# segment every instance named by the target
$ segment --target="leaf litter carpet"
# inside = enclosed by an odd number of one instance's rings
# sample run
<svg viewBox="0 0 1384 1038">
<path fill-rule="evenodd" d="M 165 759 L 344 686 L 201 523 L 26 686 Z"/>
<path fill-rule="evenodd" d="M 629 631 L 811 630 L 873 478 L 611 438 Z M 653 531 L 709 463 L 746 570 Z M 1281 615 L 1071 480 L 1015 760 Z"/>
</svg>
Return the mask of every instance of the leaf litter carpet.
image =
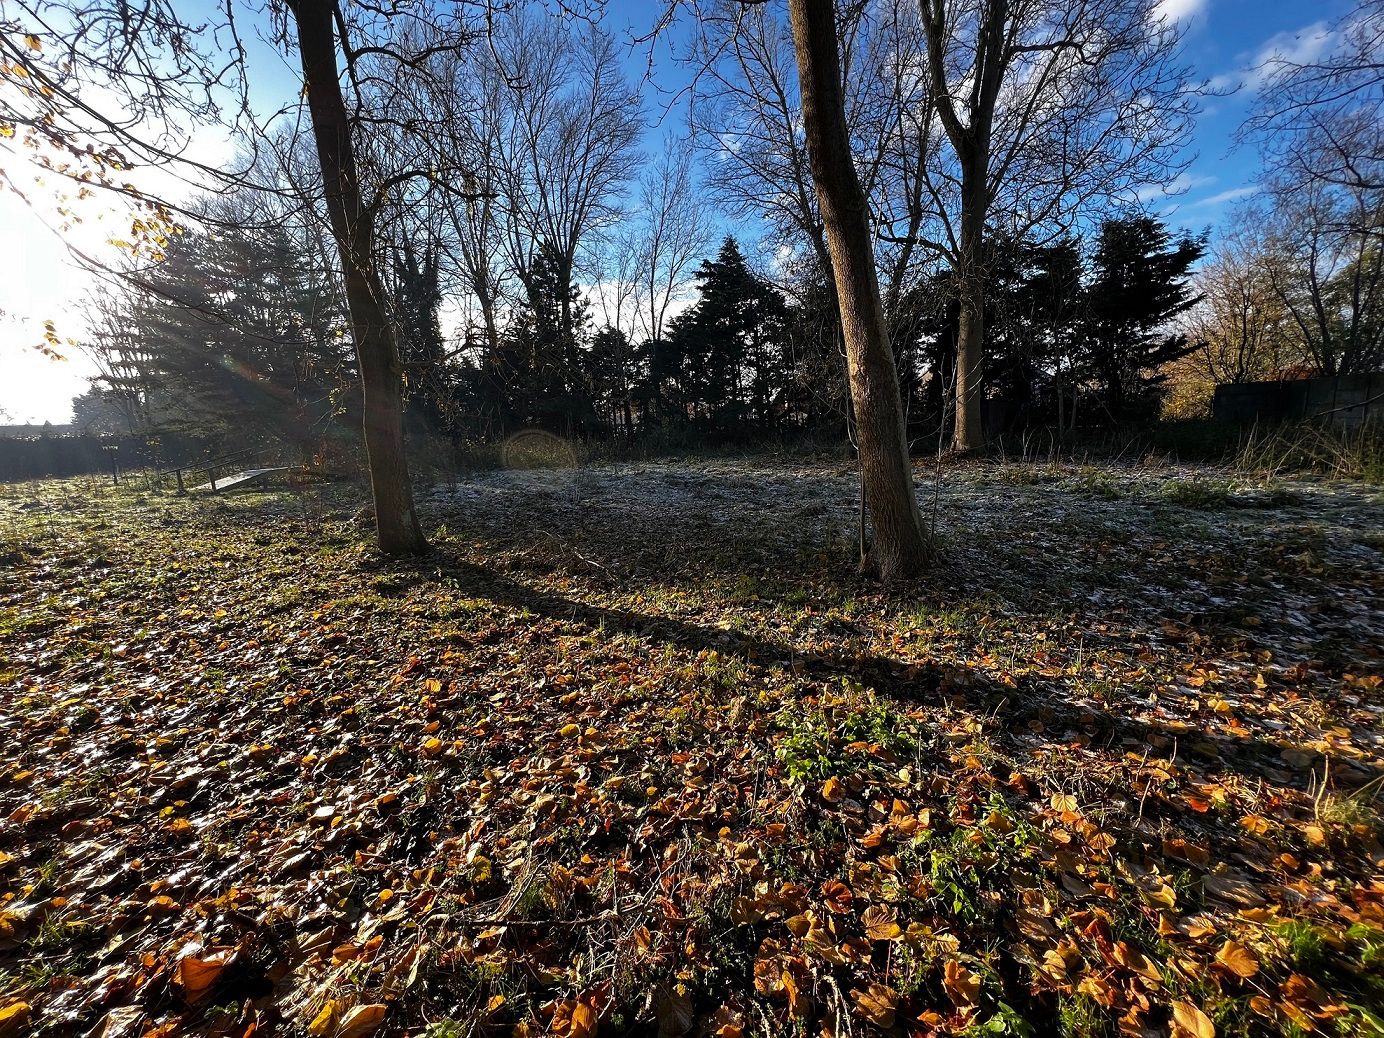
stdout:
<svg viewBox="0 0 1384 1038">
<path fill-rule="evenodd" d="M 428 490 L 420 505 L 437 550 L 419 563 L 383 563 L 370 552 L 357 490 L 266 491 L 206 502 L 74 480 L 0 487 L 0 1035 L 381 1035 L 810 1034 L 1215 1036 L 1384 1033 L 1384 902 L 1380 818 L 1384 546 L 1377 489 L 1308 479 L 1242 486 L 1194 469 L 983 465 L 917 473 L 924 514 L 936 516 L 943 558 L 927 580 L 884 590 L 855 575 L 855 476 L 841 463 L 764 459 L 485 474 Z"/>
</svg>

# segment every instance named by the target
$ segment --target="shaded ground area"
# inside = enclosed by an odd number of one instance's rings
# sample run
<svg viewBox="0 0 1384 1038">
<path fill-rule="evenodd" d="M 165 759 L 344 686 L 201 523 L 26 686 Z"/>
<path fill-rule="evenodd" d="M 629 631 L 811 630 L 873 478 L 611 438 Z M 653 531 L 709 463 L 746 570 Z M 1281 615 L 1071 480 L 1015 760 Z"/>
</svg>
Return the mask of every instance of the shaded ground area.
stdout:
<svg viewBox="0 0 1384 1038">
<path fill-rule="evenodd" d="M 1239 485 L 1202 471 L 989 465 L 919 473 L 924 512 L 936 515 L 945 558 L 930 580 L 884 591 L 854 576 L 855 482 L 841 464 L 762 460 L 491 474 L 428 492 L 422 510 L 438 551 L 415 565 L 382 564 L 369 553 L 353 490 L 270 491 L 202 502 L 73 482 L 0 487 L 0 1034 L 296 1034 L 722 1034 L 1219 1035 L 1384 1033 L 1384 864 L 1376 802 L 1383 772 L 1384 500 L 1372 487 L 1305 481 Z"/>
</svg>

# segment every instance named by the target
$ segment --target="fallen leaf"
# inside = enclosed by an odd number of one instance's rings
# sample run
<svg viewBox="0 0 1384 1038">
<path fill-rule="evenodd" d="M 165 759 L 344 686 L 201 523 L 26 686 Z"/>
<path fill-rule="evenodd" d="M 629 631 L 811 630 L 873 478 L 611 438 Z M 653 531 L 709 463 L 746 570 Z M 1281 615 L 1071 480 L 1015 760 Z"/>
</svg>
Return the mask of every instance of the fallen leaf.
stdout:
<svg viewBox="0 0 1384 1038">
<path fill-rule="evenodd" d="M 1077 812 L 1078 806 L 1076 798 L 1068 794 L 1053 794 L 1050 800 L 1050 804 L 1053 810 L 1063 814 L 1071 813 L 1073 814 Z"/>
<path fill-rule="evenodd" d="M 340 1021 L 340 1011 L 341 1003 L 337 1000 L 328 1000 L 308 1026 L 309 1034 L 316 1038 L 323 1038 L 334 1033 Z"/>
<path fill-rule="evenodd" d="M 197 1005 L 207 998 L 217 983 L 229 960 L 229 952 L 223 952 L 204 958 L 186 956 L 179 960 L 174 975 L 175 982 L 182 992 L 184 1000 L 190 1005 Z"/>
<path fill-rule="evenodd" d="M 876 905 L 865 910 L 862 915 L 862 919 L 867 937 L 871 940 L 892 940 L 900 935 L 902 931 L 897 921 L 897 912 L 888 906 Z"/>
<path fill-rule="evenodd" d="M 1172 1004 L 1172 1024 L 1170 1038 L 1215 1038 L 1216 1031 L 1213 1023 L 1202 1010 L 1188 1002 L 1175 1000 Z"/>
<path fill-rule="evenodd" d="M 944 967 L 943 988 L 950 999 L 960 1007 L 975 1005 L 978 1001 L 982 985 L 980 976 L 972 972 L 955 960 L 949 960 Z"/>
<path fill-rule="evenodd" d="M 0 1038 L 16 1038 L 26 1032 L 30 1021 L 31 1013 L 31 1007 L 28 1003 L 21 1001 L 14 1001 L 0 1009 Z"/>
<path fill-rule="evenodd" d="M 658 1034 L 664 1038 L 677 1038 L 692 1029 L 695 1018 L 692 1002 L 684 990 L 680 987 L 665 992 L 658 1002 Z"/>
<path fill-rule="evenodd" d="M 1257 973 L 1259 969 L 1259 962 L 1247 948 L 1231 940 L 1226 940 L 1216 955 L 1216 962 L 1230 972 L 1243 979 L 1250 977 Z"/>
<path fill-rule="evenodd" d="M 383 1023 L 388 1007 L 383 1004 L 372 1004 L 353 1007 L 341 1020 L 340 1030 L 336 1032 L 335 1038 L 363 1038 L 377 1030 Z"/>
<path fill-rule="evenodd" d="M 891 1028 L 895 1020 L 895 1013 L 898 1001 L 898 995 L 892 988 L 876 983 L 870 983 L 867 990 L 863 991 L 856 989 L 851 990 L 850 995 L 859 1013 L 868 1021 L 883 1029 Z"/>
<path fill-rule="evenodd" d="M 570 1038 L 590 1038 L 597 1033 L 598 1025 L 598 1017 L 593 1007 L 585 1001 L 578 1001 L 572 1010 L 570 1030 L 569 1032 Z"/>
</svg>

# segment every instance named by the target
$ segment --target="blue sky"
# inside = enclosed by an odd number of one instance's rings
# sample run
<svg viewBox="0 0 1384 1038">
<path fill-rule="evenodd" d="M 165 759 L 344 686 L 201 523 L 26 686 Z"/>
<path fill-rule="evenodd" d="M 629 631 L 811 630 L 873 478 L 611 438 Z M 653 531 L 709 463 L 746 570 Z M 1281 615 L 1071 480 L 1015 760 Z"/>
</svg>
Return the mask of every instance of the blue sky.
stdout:
<svg viewBox="0 0 1384 1038">
<path fill-rule="evenodd" d="M 1208 224 L 1215 225 L 1238 200 L 1253 192 L 1260 165 L 1253 148 L 1235 148 L 1233 138 L 1254 95 L 1258 77 L 1254 69 L 1273 53 L 1305 55 L 1321 51 L 1330 26 L 1351 9 L 1351 4 L 1332 0 L 1320 4 L 1275 0 L 1170 0 L 1175 9 L 1187 10 L 1185 47 L 1189 63 L 1217 89 L 1235 91 L 1228 96 L 1207 98 L 1197 123 L 1193 145 L 1195 157 L 1185 177 L 1186 192 L 1169 205 L 1170 219 L 1192 229 Z"/>
<path fill-rule="evenodd" d="M 1196 126 L 1190 167 L 1173 187 L 1181 192 L 1167 199 L 1151 187 L 1146 200 L 1176 227 L 1194 231 L 1216 226 L 1237 203 L 1254 192 L 1259 160 L 1251 148 L 1233 148 L 1233 137 L 1254 94 L 1256 66 L 1272 53 L 1308 53 L 1323 46 L 1325 30 L 1351 8 L 1345 0 L 1306 3 L 1289 0 L 1163 0 L 1165 10 L 1184 24 L 1187 62 L 1218 89 L 1235 91 L 1228 96 L 1208 98 Z M 0 225 L 20 248 L 0 250 L 0 308 L 10 315 L 0 327 L 0 420 L 65 422 L 70 417 L 69 398 L 82 391 L 94 369 L 78 355 L 63 363 L 52 363 L 27 347 L 45 318 L 70 316 L 85 287 L 83 276 L 67 262 L 60 244 L 13 199 L 0 192 Z M 296 72 L 270 46 L 252 43 L 252 73 L 257 104 L 263 111 L 278 107 L 298 90 Z M 689 80 L 690 71 L 672 59 L 687 31 L 676 27 L 655 48 L 654 80 L 664 93 L 651 95 L 647 109 L 652 117 Z M 620 39 L 646 34 L 662 0 L 607 0 L 606 24 Z M 631 76 L 645 73 L 648 46 L 633 46 L 628 55 Z M 650 126 L 649 145 L 656 146 L 676 112 L 666 117 L 664 128 Z M 749 242 L 759 237 L 757 227 L 725 227 Z M 230 157 L 227 144 L 214 140 L 205 142 L 208 152 Z M 0 164 L 8 160 L 0 147 Z"/>
<path fill-rule="evenodd" d="M 1193 231 L 1220 223 L 1236 203 L 1254 193 L 1259 164 L 1252 147 L 1235 148 L 1233 138 L 1254 95 L 1257 79 L 1255 68 L 1272 54 L 1307 53 L 1321 50 L 1329 27 L 1352 8 L 1348 0 L 1326 0 L 1317 4 L 1288 0 L 1164 0 L 1163 9 L 1185 27 L 1185 61 L 1221 95 L 1206 98 L 1189 151 L 1190 165 L 1166 198 L 1153 186 L 1145 197 L 1152 207 L 1166 214 L 1171 223 Z M 638 36 L 649 31 L 652 4 L 646 0 L 611 0 L 607 6 L 607 24 L 612 31 Z M 686 32 L 675 27 L 667 42 L 655 50 L 657 84 L 670 94 L 687 85 L 691 72 L 668 58 Z M 630 54 L 631 74 L 643 74 L 647 53 L 646 47 Z"/>
</svg>

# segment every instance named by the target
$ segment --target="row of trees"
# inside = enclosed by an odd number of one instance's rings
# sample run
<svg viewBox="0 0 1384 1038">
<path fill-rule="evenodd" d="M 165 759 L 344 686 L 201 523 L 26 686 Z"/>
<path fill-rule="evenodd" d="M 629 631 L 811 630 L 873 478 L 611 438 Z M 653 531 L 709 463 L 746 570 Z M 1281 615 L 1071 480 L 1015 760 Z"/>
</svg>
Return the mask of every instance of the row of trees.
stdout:
<svg viewBox="0 0 1384 1038">
<path fill-rule="evenodd" d="M 1101 224 L 1102 215 L 1145 183 L 1171 180 L 1189 125 L 1196 88 L 1178 59 L 1179 29 L 1151 0 L 874 0 L 840 9 L 830 0 L 790 0 L 786 16 L 769 4 L 673 5 L 691 26 L 696 74 L 690 138 L 649 161 L 641 155 L 642 103 L 597 20 L 490 3 L 463 4 L 445 16 L 432 7 L 293 0 L 271 7 L 279 44 L 300 66 L 309 138 L 260 126 L 249 106 L 234 9 L 215 27 L 186 24 L 164 0 L 147 0 L 136 19 L 127 5 L 18 3 L 17 34 L 5 34 L 3 125 L 73 182 L 140 194 L 114 175 L 135 162 L 167 161 L 182 125 L 226 120 L 213 106 L 232 89 L 249 159 L 236 170 L 201 170 L 236 195 L 231 213 L 208 204 L 189 214 L 205 232 L 176 238 L 170 202 L 146 199 L 130 245 L 146 266 L 125 276 L 141 296 L 171 301 L 179 315 L 143 313 L 138 297 L 116 302 L 103 341 L 157 337 L 111 350 L 108 390 L 149 415 L 166 408 L 172 371 L 207 380 L 206 412 L 223 414 L 257 393 L 279 398 L 300 425 L 358 413 L 365 429 L 381 545 L 389 553 L 421 550 L 403 447 L 404 399 L 429 419 L 498 430 L 535 420 L 579 434 L 676 419 L 715 429 L 813 420 L 849 402 L 881 573 L 908 572 L 926 555 L 907 463 L 906 416 L 930 397 L 954 421 L 953 444 L 964 450 L 983 445 L 986 381 L 1030 407 L 1050 398 L 1068 422 L 1084 390 L 1117 418 L 1146 396 L 1149 367 L 1187 350 L 1160 325 L 1188 308 L 1183 274 L 1202 248 L 1139 216 Z M 697 305 L 675 320 L 676 301 L 710 235 L 688 148 L 698 149 L 717 195 L 769 229 L 761 274 L 726 252 L 703 271 Z M 127 100 L 134 119 L 102 118 L 81 93 L 93 81 Z M 179 288 L 204 251 L 230 276 Z M 266 271 L 265 293 L 284 297 L 266 311 L 256 299 L 250 269 Z M 1137 312 L 1100 302 L 1115 290 L 1144 299 Z M 237 232 L 267 247 L 263 256 L 237 256 Z M 201 318 L 237 326 L 228 345 Z M 1374 188 L 1317 178 L 1324 191 Z M 1139 275 L 1110 274 L 1124 255 Z M 199 52 L 191 40 L 228 41 Z"/>
<path fill-rule="evenodd" d="M 817 305 L 801 303 L 755 270 L 733 238 L 692 274 L 693 295 L 657 338 L 602 322 L 598 307 L 547 253 L 535 257 L 524 301 L 491 329 L 477 328 L 452 351 L 439 325 L 439 261 L 408 246 L 398 250 L 385 277 L 404 349 L 405 411 L 415 432 L 464 440 L 499 438 L 536 425 L 565 435 L 630 437 L 658 427 L 720 441 L 807 431 L 845 432 L 847 387 L 834 332 Z M 144 286 L 104 294 L 93 308 L 88 348 L 102 362 L 103 384 L 78 400 L 78 419 L 94 431 L 135 434 L 158 430 L 231 442 L 269 437 L 309 445 L 335 424 L 360 420 L 346 311 L 327 269 L 302 265 L 292 224 L 256 225 L 255 198 L 246 194 L 238 217 L 233 200 L 218 199 L 219 222 L 239 229 L 179 235 Z M 984 360 L 999 407 L 994 417 L 1009 424 L 1112 423 L 1149 417 L 1156 411 L 1163 364 L 1196 349 L 1196 342 L 1167 328 L 1195 302 L 1188 274 L 1204 248 L 1201 239 L 1174 239 L 1162 223 L 1144 215 L 1108 219 L 1091 242 L 988 242 L 986 264 L 995 272 L 985 314 Z M 893 342 L 911 439 L 935 436 L 948 400 L 943 373 L 954 366 L 959 304 L 948 269 L 938 268 L 910 302 L 923 316 Z"/>
</svg>

